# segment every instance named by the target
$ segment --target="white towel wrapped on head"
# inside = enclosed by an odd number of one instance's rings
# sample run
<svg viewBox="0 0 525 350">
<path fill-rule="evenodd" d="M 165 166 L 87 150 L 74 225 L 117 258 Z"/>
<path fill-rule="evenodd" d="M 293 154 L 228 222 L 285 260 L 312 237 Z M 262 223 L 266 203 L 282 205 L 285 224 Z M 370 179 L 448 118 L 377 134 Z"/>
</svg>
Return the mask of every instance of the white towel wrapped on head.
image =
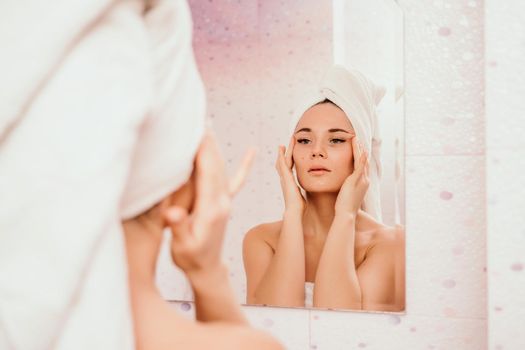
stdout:
<svg viewBox="0 0 525 350">
<path fill-rule="evenodd" d="M 192 22 L 186 1 L 151 0 L 147 9 L 144 1 L 64 0 L 45 2 L 38 0 L 5 0 L 0 3 L 0 73 L 2 77 L 0 98 L 0 348 L 35 349 L 134 349 L 134 344 L 121 220 L 143 212 L 184 183 L 190 174 L 194 157 L 204 130 L 204 90 L 194 61 L 191 38 Z"/>
<path fill-rule="evenodd" d="M 380 154 L 381 140 L 376 107 L 384 96 L 386 91 L 384 88 L 377 86 L 362 73 L 354 69 L 347 69 L 339 65 L 334 65 L 327 70 L 320 82 L 318 88 L 310 95 L 306 97 L 295 112 L 290 122 L 290 135 L 292 135 L 302 115 L 312 106 L 327 99 L 343 110 L 354 128 L 357 137 L 363 144 L 370 156 L 369 161 L 369 171 L 370 185 L 363 201 L 363 210 L 370 214 L 378 221 L 382 220 L 380 197 L 380 189 L 381 169 Z"/>
</svg>

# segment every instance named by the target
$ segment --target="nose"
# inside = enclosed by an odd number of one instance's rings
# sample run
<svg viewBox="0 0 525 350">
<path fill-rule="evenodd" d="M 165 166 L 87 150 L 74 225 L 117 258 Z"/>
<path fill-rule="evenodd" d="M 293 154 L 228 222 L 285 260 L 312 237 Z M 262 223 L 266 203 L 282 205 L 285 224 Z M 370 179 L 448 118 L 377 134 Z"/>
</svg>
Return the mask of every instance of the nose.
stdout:
<svg viewBox="0 0 525 350">
<path fill-rule="evenodd" d="M 315 159 L 316 158 L 326 158 L 326 156 L 327 156 L 323 146 L 320 142 L 315 142 L 312 148 L 311 153 L 311 158 Z"/>
</svg>

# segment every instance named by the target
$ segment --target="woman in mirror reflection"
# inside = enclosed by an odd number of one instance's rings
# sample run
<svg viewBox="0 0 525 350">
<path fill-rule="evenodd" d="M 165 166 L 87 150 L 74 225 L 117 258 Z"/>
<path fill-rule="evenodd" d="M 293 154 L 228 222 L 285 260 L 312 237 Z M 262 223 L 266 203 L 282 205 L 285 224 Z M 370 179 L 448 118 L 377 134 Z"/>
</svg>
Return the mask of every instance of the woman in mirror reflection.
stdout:
<svg viewBox="0 0 525 350">
<path fill-rule="evenodd" d="M 315 96 L 308 97 L 291 124 L 291 135 L 288 147 L 279 146 L 276 168 L 279 174 L 285 205 L 283 217 L 280 221 L 260 224 L 248 231 L 243 242 L 243 257 L 247 280 L 247 303 L 294 307 L 310 307 L 386 311 L 403 311 L 405 307 L 405 250 L 404 228 L 399 225 L 391 227 L 381 223 L 380 186 L 381 167 L 379 153 L 381 142 L 379 134 L 376 107 L 385 94 L 385 90 L 376 86 L 360 72 L 335 65 L 327 71 Z"/>
</svg>

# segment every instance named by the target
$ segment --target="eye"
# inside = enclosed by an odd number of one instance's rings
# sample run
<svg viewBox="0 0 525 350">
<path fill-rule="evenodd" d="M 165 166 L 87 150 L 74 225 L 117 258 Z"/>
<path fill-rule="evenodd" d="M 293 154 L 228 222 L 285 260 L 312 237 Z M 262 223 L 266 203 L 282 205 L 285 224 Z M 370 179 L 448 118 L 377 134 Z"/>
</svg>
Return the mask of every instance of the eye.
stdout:
<svg viewBox="0 0 525 350">
<path fill-rule="evenodd" d="M 297 142 L 301 144 L 306 144 L 310 143 L 310 140 L 303 138 L 299 138 L 301 139 L 297 139 Z"/>
<path fill-rule="evenodd" d="M 346 141 L 345 139 L 341 139 L 335 138 L 330 140 L 331 142 L 336 144 L 341 143 L 347 142 Z"/>
</svg>

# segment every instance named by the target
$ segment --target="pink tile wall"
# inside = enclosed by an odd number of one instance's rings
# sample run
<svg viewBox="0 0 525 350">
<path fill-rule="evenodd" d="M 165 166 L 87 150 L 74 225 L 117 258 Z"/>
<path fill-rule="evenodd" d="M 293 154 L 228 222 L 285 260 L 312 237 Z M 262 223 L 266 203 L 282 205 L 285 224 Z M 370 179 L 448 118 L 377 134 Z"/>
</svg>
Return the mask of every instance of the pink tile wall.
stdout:
<svg viewBox="0 0 525 350">
<path fill-rule="evenodd" d="M 488 295 L 489 337 L 488 343 L 490 349 L 525 349 L 525 162 L 525 109 L 523 105 L 525 90 L 525 5 L 522 1 L 502 1 L 486 0 L 486 107 L 486 131 L 487 153 L 486 171 L 487 177 L 488 245 L 488 267 L 489 291 Z"/>
</svg>

